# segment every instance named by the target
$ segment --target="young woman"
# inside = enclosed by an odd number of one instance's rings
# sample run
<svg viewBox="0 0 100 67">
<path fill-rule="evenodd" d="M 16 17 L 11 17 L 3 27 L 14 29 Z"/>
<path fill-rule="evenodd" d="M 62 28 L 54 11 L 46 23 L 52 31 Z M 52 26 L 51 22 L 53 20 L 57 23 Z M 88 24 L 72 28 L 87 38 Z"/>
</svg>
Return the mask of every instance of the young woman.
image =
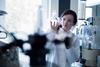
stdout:
<svg viewBox="0 0 100 67">
<path fill-rule="evenodd" d="M 75 36 L 73 32 L 72 34 L 73 29 L 77 22 L 77 17 L 76 13 L 72 10 L 66 10 L 62 13 L 61 17 L 61 21 L 59 22 L 50 22 L 51 24 L 50 23 L 52 31 L 53 34 L 48 38 L 53 37 L 50 39 L 56 40 L 54 39 L 61 41 L 61 43 L 54 44 L 53 42 L 53 44 L 49 44 L 48 48 L 51 50 L 50 54 L 47 55 L 47 61 L 51 63 L 53 63 L 48 66 L 49 67 L 71 67 L 71 64 L 79 59 L 80 53 L 79 45 L 79 41 L 76 35 Z M 68 38 L 70 39 L 69 41 L 70 43 L 65 44 L 64 41 L 67 37 Z"/>
</svg>

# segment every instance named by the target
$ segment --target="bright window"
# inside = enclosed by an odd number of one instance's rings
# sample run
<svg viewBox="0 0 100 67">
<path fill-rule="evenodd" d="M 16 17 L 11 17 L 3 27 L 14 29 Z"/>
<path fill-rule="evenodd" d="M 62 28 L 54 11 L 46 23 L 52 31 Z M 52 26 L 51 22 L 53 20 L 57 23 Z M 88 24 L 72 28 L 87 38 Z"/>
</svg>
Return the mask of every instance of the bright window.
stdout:
<svg viewBox="0 0 100 67">
<path fill-rule="evenodd" d="M 86 8 L 86 16 L 85 14 L 86 18 L 92 17 L 92 8 Z"/>
<path fill-rule="evenodd" d="M 43 0 L 6 0 L 6 10 L 8 14 L 6 16 L 5 21 L 6 19 L 5 25 L 6 29 L 11 32 L 16 32 L 28 34 L 32 34 L 34 31 L 36 27 L 37 19 L 37 14 L 38 14 L 37 10 L 41 4 L 41 1 Z"/>
</svg>

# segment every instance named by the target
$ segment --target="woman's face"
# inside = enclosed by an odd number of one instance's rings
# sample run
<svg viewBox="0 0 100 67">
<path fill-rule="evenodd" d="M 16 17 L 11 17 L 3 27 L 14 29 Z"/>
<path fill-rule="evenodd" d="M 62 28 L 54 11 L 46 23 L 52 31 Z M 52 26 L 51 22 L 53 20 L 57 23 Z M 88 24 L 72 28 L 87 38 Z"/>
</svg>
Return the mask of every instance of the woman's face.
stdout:
<svg viewBox="0 0 100 67">
<path fill-rule="evenodd" d="M 73 21 L 74 23 L 74 19 L 73 15 L 69 14 L 68 15 L 64 15 L 62 18 L 62 26 L 65 31 L 67 31 L 71 29 L 71 28 L 74 24 Z"/>
</svg>

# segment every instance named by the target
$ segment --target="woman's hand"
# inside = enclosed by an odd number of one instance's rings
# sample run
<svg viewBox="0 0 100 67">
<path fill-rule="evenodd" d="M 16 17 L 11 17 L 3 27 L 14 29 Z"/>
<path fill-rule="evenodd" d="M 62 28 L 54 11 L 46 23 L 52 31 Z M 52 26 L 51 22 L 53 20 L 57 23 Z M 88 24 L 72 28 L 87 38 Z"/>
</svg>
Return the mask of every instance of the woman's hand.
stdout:
<svg viewBox="0 0 100 67">
<path fill-rule="evenodd" d="M 52 30 L 56 32 L 58 32 L 60 27 L 61 27 L 61 24 L 57 22 L 54 22 L 50 21 L 50 25 Z"/>
</svg>

